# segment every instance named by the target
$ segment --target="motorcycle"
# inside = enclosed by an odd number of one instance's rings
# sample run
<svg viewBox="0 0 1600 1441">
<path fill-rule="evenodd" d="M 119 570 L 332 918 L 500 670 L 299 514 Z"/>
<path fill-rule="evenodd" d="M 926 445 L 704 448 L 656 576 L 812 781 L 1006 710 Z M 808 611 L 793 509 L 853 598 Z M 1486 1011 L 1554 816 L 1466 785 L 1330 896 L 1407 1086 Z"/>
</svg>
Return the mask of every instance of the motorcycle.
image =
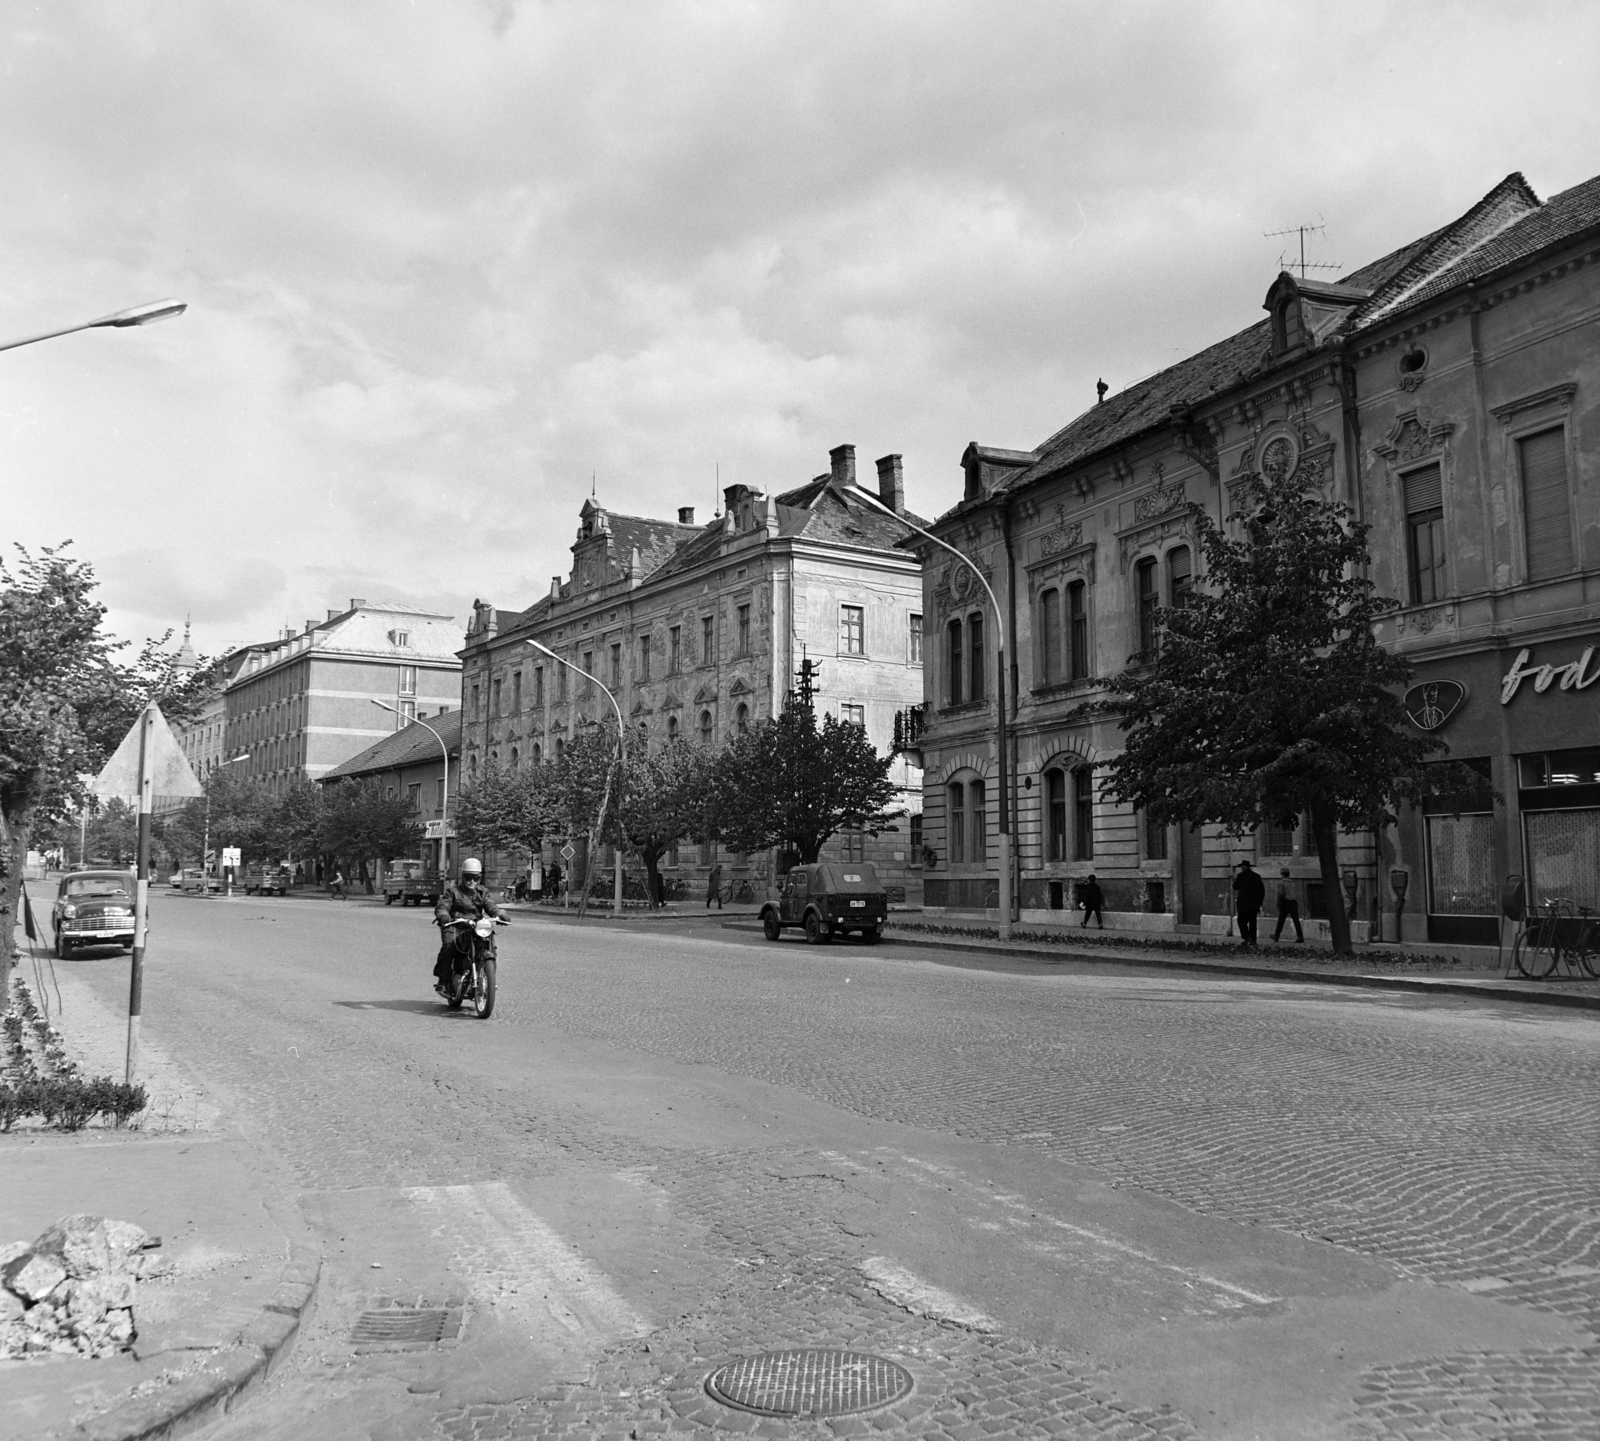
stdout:
<svg viewBox="0 0 1600 1441">
<path fill-rule="evenodd" d="M 496 959 L 493 940 L 495 926 L 508 924 L 504 919 L 485 915 L 474 920 L 458 918 L 447 923 L 455 930 L 450 973 L 444 984 L 445 1001 L 451 1010 L 458 1010 L 470 999 L 477 1019 L 489 1019 L 495 1003 Z"/>
</svg>

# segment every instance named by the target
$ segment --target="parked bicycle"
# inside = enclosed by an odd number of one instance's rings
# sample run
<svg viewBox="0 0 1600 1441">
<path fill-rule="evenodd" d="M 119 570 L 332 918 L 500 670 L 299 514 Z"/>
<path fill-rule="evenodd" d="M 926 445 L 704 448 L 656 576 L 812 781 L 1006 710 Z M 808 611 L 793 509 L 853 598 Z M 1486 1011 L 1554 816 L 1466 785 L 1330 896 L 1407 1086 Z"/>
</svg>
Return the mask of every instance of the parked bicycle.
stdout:
<svg viewBox="0 0 1600 1441">
<path fill-rule="evenodd" d="M 1513 963 L 1520 974 L 1530 979 L 1545 979 L 1555 975 L 1564 963 L 1573 978 L 1600 979 L 1600 918 L 1593 909 L 1564 898 L 1550 898 L 1542 910 L 1532 906 L 1528 923 L 1518 935 L 1513 948 Z"/>
<path fill-rule="evenodd" d="M 756 897 L 749 878 L 734 881 L 730 880 L 721 890 L 721 897 L 724 903 L 735 903 L 754 904 Z"/>
</svg>

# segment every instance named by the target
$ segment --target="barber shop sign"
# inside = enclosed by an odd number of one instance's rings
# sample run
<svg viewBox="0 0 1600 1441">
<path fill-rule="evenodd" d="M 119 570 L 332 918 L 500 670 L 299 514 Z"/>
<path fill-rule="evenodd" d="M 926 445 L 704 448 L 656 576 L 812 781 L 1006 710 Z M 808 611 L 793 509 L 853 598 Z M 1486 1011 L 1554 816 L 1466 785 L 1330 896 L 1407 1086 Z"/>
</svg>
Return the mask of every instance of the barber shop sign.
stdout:
<svg viewBox="0 0 1600 1441">
<path fill-rule="evenodd" d="M 1543 694 L 1559 681 L 1559 691 L 1583 691 L 1600 680 L 1600 666 L 1594 663 L 1596 647 L 1592 645 L 1585 648 L 1577 659 L 1558 664 L 1530 664 L 1531 648 L 1521 649 L 1502 680 L 1500 699 L 1502 705 L 1508 705 L 1516 696 L 1524 681 L 1531 681 L 1534 693 Z"/>
</svg>

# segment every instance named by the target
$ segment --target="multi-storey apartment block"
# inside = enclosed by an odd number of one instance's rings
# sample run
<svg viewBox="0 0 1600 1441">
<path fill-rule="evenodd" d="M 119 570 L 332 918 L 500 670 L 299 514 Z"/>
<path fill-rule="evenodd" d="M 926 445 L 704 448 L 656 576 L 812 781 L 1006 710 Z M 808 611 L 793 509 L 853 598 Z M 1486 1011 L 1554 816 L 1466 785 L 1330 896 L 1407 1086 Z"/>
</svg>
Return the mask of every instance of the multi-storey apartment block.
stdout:
<svg viewBox="0 0 1600 1441">
<path fill-rule="evenodd" d="M 479 603 L 462 651 L 463 752 L 467 778 L 488 761 L 508 768 L 556 757 L 576 730 L 612 717 L 611 704 L 597 688 L 524 643 L 534 639 L 599 679 L 620 702 L 631 741 L 654 746 L 679 738 L 717 747 L 736 731 L 779 710 L 803 658 L 816 663 L 818 709 L 862 725 L 881 752 L 891 749 L 896 711 L 919 702 L 922 692 L 922 585 L 919 560 L 897 546 L 911 531 L 861 495 L 853 446 L 831 451 L 832 469 L 802 487 L 771 497 L 742 484 L 724 489 L 725 513 L 698 526 L 686 507 L 674 522 L 614 514 L 590 500 L 582 507 L 571 576 L 552 578 L 550 593 L 520 613 Z M 893 834 L 836 836 L 825 854 L 874 860 L 886 881 L 916 890 L 920 876 L 920 775 L 902 759 L 895 761 L 906 814 Z M 709 845 L 668 855 L 667 873 L 698 880 L 714 862 L 759 886 L 770 877 L 771 857 L 729 855 Z M 877 495 L 889 511 L 906 514 L 900 456 L 879 460 Z"/>
<path fill-rule="evenodd" d="M 1600 179 L 1542 201 L 1514 174 L 1458 219 L 1332 284 L 1281 273 L 1266 294 L 1267 319 L 1097 404 L 1031 452 L 968 447 L 965 497 L 934 529 L 981 565 L 1008 613 L 1008 696 L 1016 746 L 1011 777 L 1023 917 L 1046 921 L 1072 905 L 1074 883 L 1093 870 L 1106 892 L 1107 923 L 1147 929 L 1223 928 L 1233 864 L 1247 856 L 1274 878 L 1287 867 L 1311 917 L 1343 904 L 1357 919 L 1356 936 L 1399 928 L 1407 939 L 1494 943 L 1506 879 L 1524 875 L 1535 898 L 1559 894 L 1600 908 L 1600 732 L 1595 724 L 1600 632 Z M 1380 636 L 1417 665 L 1408 714 L 1484 774 L 1484 787 L 1383 832 L 1341 837 L 1341 895 L 1326 895 L 1301 818 L 1242 837 L 1153 825 L 1099 795 L 1101 765 L 1121 747 L 1115 722 L 1073 720 L 1095 677 L 1113 675 L 1152 642 L 1155 613 L 1203 577 L 1190 506 L 1226 523 L 1251 476 L 1289 473 L 1371 522 L 1372 578 L 1401 604 Z M 929 906 L 978 911 L 997 906 L 992 614 L 970 575 L 930 552 L 923 585 L 930 632 L 925 745 Z"/>
</svg>

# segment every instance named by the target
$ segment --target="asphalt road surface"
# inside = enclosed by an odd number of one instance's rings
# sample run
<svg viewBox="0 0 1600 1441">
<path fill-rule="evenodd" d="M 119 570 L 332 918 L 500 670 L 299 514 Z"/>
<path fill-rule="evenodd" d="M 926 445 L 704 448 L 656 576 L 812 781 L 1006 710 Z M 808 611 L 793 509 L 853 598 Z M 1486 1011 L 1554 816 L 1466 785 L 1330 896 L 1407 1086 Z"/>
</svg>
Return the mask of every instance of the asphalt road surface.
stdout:
<svg viewBox="0 0 1600 1441">
<path fill-rule="evenodd" d="M 263 1392 L 209 1434 L 219 1438 L 616 1437 L 688 1434 L 1292 1438 L 1595 1436 L 1600 1429 L 1600 1028 L 1587 1013 L 1306 985 L 1027 964 L 939 963 L 896 945 L 812 947 L 683 922 L 578 925 L 521 915 L 500 937 L 499 1007 L 489 1022 L 447 1012 L 429 989 L 435 933 L 425 912 L 303 899 L 209 900 L 158 895 L 145 997 L 145 1033 L 204 1079 L 226 1114 L 275 1160 L 270 1178 L 327 1254 L 321 1300 L 293 1355 Z M 885 1355 L 910 1372 L 915 1390 L 891 1408 L 826 1422 L 765 1419 L 712 1401 L 706 1374 L 739 1358 L 809 1346 Z M 361 1313 L 395 1300 L 462 1308 L 466 1329 L 455 1344 L 386 1351 L 350 1339 Z M 115 1005 L 124 996 L 126 960 L 106 954 L 69 963 Z"/>
</svg>

